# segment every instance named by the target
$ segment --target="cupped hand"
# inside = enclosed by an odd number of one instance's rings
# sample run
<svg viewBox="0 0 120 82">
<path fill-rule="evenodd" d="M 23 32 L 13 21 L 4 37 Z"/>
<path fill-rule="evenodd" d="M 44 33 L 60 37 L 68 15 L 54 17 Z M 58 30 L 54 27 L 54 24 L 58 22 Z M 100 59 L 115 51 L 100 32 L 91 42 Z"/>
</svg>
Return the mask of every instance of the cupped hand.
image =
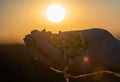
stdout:
<svg viewBox="0 0 120 82">
<path fill-rule="evenodd" d="M 76 56 L 73 58 L 74 64 L 72 65 L 68 71 L 68 73 L 75 75 L 81 74 L 88 73 L 100 70 L 102 70 L 106 69 L 115 71 L 120 72 L 120 65 L 117 63 L 120 62 L 120 42 L 113 37 L 110 33 L 102 29 L 89 29 L 87 30 L 82 30 L 78 31 L 81 32 L 84 36 L 87 41 L 88 41 L 89 45 L 87 49 L 83 51 L 80 55 Z M 25 43 L 29 48 L 34 57 L 36 57 L 41 62 L 45 65 L 49 67 L 53 67 L 54 68 L 62 71 L 66 65 L 67 63 L 62 52 L 58 49 L 51 45 L 48 41 L 44 33 L 42 33 L 36 30 L 35 30 L 31 32 L 31 34 L 25 36 L 24 41 Z M 74 32 L 76 32 L 75 30 Z"/>
<path fill-rule="evenodd" d="M 66 62 L 63 57 L 64 57 L 63 53 L 58 49 L 53 46 L 48 42 L 47 38 L 44 33 L 37 30 L 33 30 L 31 33 L 31 34 L 26 35 L 24 39 L 25 44 L 28 46 L 29 50 L 34 58 L 37 59 L 46 66 L 48 67 L 52 67 L 61 71 L 62 71 L 66 63 Z"/>
</svg>

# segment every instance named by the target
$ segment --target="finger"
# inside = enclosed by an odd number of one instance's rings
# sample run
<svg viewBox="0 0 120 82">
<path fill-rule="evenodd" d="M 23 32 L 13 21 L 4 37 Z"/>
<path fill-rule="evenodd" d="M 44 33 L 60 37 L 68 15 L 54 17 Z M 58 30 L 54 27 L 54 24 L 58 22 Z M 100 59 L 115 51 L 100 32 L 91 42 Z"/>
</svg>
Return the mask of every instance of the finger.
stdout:
<svg viewBox="0 0 120 82">
<path fill-rule="evenodd" d="M 39 39 L 41 43 L 43 43 L 47 42 L 47 37 L 46 39 L 45 33 L 41 32 L 37 30 L 33 30 L 31 33 L 31 35 L 33 39 L 34 40 L 36 40 L 34 41 L 39 43 L 38 40 Z"/>
<path fill-rule="evenodd" d="M 48 39 L 45 39 L 44 35 L 38 31 L 35 30 L 31 32 L 32 37 L 34 37 L 35 41 L 37 44 L 38 46 L 39 44 L 39 46 L 44 53 L 49 56 L 58 63 L 59 63 L 59 65 L 65 66 L 66 65 L 66 61 L 65 61 L 63 53 L 58 49 L 51 45 L 47 40 Z"/>
<path fill-rule="evenodd" d="M 31 30 L 31 34 L 38 33 L 39 33 L 41 32 L 37 30 L 33 30 L 32 32 Z"/>
<path fill-rule="evenodd" d="M 54 64 L 55 62 L 51 60 L 53 59 L 51 59 L 45 55 L 41 52 L 37 50 L 33 47 L 32 47 L 29 49 L 31 53 L 35 60 L 38 60 L 43 64 L 49 67 L 54 67 L 55 65 Z"/>
<path fill-rule="evenodd" d="M 32 38 L 36 39 L 36 38 L 41 36 L 41 35 L 40 31 L 36 30 L 33 30 L 31 33 Z"/>
<path fill-rule="evenodd" d="M 33 46 L 34 44 L 32 40 L 31 39 L 31 35 L 29 34 L 27 35 L 26 35 L 24 39 L 23 39 L 26 45 L 29 46 Z"/>
<path fill-rule="evenodd" d="M 65 66 L 67 62 L 64 58 L 64 56 L 62 52 L 58 49 L 51 45 L 48 41 L 44 36 L 45 35 L 36 30 L 35 30 L 31 32 L 31 34 L 37 44 L 38 46 L 39 44 L 39 49 L 40 47 L 44 54 L 45 54 L 50 57 L 61 66 L 64 67 Z"/>
<path fill-rule="evenodd" d="M 34 59 L 39 61 L 44 65 L 48 67 L 52 67 L 59 70 L 63 70 L 63 66 L 62 68 L 57 62 L 45 55 L 44 56 L 42 52 L 37 52 L 39 53 L 36 52 L 31 54 L 35 55 L 34 56 Z M 38 54 L 39 54 L 39 55 L 38 56 Z"/>
<path fill-rule="evenodd" d="M 55 65 L 54 61 L 51 60 L 53 59 L 51 59 L 45 55 L 39 50 L 38 50 L 34 44 L 34 41 L 33 43 L 32 39 L 30 35 L 27 35 L 24 39 L 25 42 L 28 46 L 29 50 L 34 58 L 38 60 L 45 65 L 51 67 L 55 66 L 54 63 Z"/>
</svg>

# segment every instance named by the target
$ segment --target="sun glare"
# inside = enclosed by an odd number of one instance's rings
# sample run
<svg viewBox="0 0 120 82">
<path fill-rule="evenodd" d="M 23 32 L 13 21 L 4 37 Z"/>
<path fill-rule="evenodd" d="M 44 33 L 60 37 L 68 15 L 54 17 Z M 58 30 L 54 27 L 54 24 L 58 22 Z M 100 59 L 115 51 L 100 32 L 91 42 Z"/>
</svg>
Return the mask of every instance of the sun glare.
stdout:
<svg viewBox="0 0 120 82">
<path fill-rule="evenodd" d="M 83 59 L 84 62 L 88 62 L 89 60 L 89 59 L 86 55 Z"/>
<path fill-rule="evenodd" d="M 50 5 L 47 10 L 46 13 L 47 18 L 52 22 L 56 23 L 60 22 L 64 19 L 65 15 L 65 11 L 64 7 L 58 4 L 52 4 L 54 5 Z"/>
</svg>

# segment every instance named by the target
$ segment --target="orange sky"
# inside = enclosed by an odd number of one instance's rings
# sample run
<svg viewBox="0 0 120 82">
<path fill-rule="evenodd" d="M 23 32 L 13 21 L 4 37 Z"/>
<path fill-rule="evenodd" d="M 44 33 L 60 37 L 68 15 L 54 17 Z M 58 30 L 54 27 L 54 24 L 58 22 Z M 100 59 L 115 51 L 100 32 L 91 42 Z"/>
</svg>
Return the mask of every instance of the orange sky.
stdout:
<svg viewBox="0 0 120 82">
<path fill-rule="evenodd" d="M 68 30 L 80 30 L 90 28 L 95 28 L 97 27 L 106 29 L 113 33 L 114 35 L 119 34 L 120 26 L 120 22 L 119 24 L 120 18 L 120 0 L 63 0 L 65 1 L 59 0 L 0 0 L 0 39 L 0 43 L 19 43 L 23 42 L 22 38 L 26 35 L 24 34 L 30 33 L 31 30 L 36 29 L 41 30 L 45 28 L 46 29 L 54 32 L 58 32 L 60 29 L 61 31 Z M 58 23 L 53 23 L 48 20 L 45 14 L 48 6 L 55 3 L 59 4 L 63 6 L 64 6 L 65 10 L 66 10 L 66 14 L 65 18 L 62 22 Z"/>
</svg>

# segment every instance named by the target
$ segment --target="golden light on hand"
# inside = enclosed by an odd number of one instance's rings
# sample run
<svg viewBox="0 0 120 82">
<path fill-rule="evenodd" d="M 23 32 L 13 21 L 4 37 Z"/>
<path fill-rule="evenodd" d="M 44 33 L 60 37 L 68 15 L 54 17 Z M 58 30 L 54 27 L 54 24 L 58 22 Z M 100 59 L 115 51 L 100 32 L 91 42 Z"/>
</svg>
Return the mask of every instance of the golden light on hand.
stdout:
<svg viewBox="0 0 120 82">
<path fill-rule="evenodd" d="M 46 12 L 46 15 L 48 19 L 52 22 L 56 23 L 60 22 L 64 19 L 65 15 L 65 11 L 64 7 L 58 4 L 54 4 L 50 6 L 49 6 Z"/>
</svg>

